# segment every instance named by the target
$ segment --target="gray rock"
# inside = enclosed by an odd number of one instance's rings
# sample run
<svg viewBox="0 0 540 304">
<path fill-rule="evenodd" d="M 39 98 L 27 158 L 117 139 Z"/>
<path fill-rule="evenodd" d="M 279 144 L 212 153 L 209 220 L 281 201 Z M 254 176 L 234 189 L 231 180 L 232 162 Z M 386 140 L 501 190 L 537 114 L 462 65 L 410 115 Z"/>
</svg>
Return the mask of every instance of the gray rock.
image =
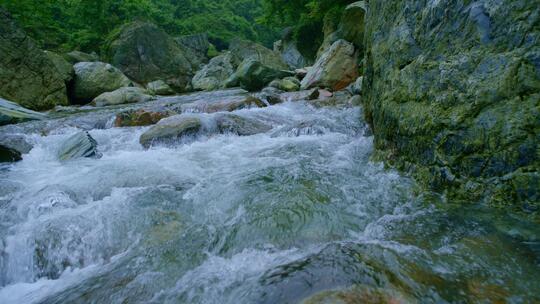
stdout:
<svg viewBox="0 0 540 304">
<path fill-rule="evenodd" d="M 83 131 L 75 134 L 64 141 L 60 146 L 58 153 L 58 159 L 63 161 L 68 160 L 85 157 L 101 157 L 97 150 L 97 142 L 92 138 L 88 132 Z"/>
<path fill-rule="evenodd" d="M 77 102 L 84 103 L 90 102 L 102 93 L 113 91 L 122 87 L 126 87 L 132 85 L 132 83 L 120 70 L 109 64 L 101 62 L 81 62 L 74 65 L 75 73 L 75 77 L 73 81 L 72 96 Z"/>
<path fill-rule="evenodd" d="M 228 112 L 236 111 L 237 110 L 255 107 L 264 107 L 267 105 L 259 99 L 252 96 L 246 95 L 235 95 L 216 99 L 209 99 L 199 100 L 195 102 L 181 105 L 181 113 L 205 113 Z"/>
<path fill-rule="evenodd" d="M 142 134 L 139 141 L 143 147 L 148 148 L 155 144 L 169 144 L 180 139 L 185 136 L 193 135 L 200 131 L 202 127 L 202 122 L 198 117 L 187 115 L 176 115 L 160 120 L 158 124 L 150 128 L 149 130 Z"/>
<path fill-rule="evenodd" d="M 154 81 L 147 84 L 147 88 L 150 93 L 156 95 L 161 95 L 165 96 L 169 95 L 173 95 L 176 93 L 175 92 L 167 83 L 162 80 L 156 80 L 158 81 Z"/>
<path fill-rule="evenodd" d="M 274 87 L 265 87 L 261 92 L 253 94 L 255 95 L 253 96 L 263 101 L 267 104 L 269 105 L 273 105 L 278 104 L 283 102 L 281 95 L 284 92 Z"/>
<path fill-rule="evenodd" d="M 309 62 L 300 52 L 297 47 L 296 41 L 294 39 L 293 28 L 285 28 L 282 37 L 283 38 L 274 44 L 274 51 L 279 52 L 282 58 L 287 65 L 292 69 L 296 69 L 305 67 Z"/>
<path fill-rule="evenodd" d="M 225 87 L 225 83 L 234 73 L 237 66 L 238 65 L 230 52 L 218 56 L 211 59 L 209 63 L 196 73 L 192 81 L 193 88 L 196 90 L 210 91 Z"/>
<path fill-rule="evenodd" d="M 45 115 L 22 107 L 15 103 L 0 98 L 0 126 L 3 125 L 23 122 L 33 120 L 40 120 L 46 118 Z"/>
<path fill-rule="evenodd" d="M 47 56 L 44 52 L 37 47 L 35 42 L 22 31 L 15 23 L 7 12 L 0 8 L 0 96 L 7 99 L 12 100 L 25 107 L 34 110 L 47 110 L 53 108 L 57 105 L 68 105 L 66 86 L 64 80 L 64 76 L 56 69 L 55 65 Z"/>
<path fill-rule="evenodd" d="M 115 37 L 112 38 L 112 42 L 107 47 L 107 52 L 112 64 L 120 69 L 131 79 L 142 84 L 146 84 L 156 80 L 163 80 L 177 92 L 183 92 L 187 90 L 191 84 L 191 80 L 194 74 L 193 70 L 197 63 L 191 64 L 185 53 L 174 39 L 168 35 L 161 29 L 152 23 L 142 22 L 134 22 L 124 26 Z"/>
<path fill-rule="evenodd" d="M 346 7 L 342 16 L 341 22 L 339 26 L 341 37 L 346 40 L 353 43 L 358 50 L 363 50 L 363 43 L 365 28 L 364 21 L 367 10 L 367 5 L 365 1 L 359 1 L 351 4 Z"/>
<path fill-rule="evenodd" d="M 344 40 L 338 40 L 320 57 L 302 81 L 302 89 L 306 89 L 316 87 L 324 87 L 336 91 L 346 88 L 351 83 L 355 81 L 358 76 L 358 67 L 357 62 L 358 58 L 358 54 L 352 44 Z"/>
<path fill-rule="evenodd" d="M 104 93 L 95 98 L 92 102 L 91 105 L 98 107 L 123 104 L 135 103 L 146 102 L 151 100 L 155 97 L 148 95 L 146 90 L 140 88 L 134 87 L 123 87 L 111 92 Z"/>
</svg>

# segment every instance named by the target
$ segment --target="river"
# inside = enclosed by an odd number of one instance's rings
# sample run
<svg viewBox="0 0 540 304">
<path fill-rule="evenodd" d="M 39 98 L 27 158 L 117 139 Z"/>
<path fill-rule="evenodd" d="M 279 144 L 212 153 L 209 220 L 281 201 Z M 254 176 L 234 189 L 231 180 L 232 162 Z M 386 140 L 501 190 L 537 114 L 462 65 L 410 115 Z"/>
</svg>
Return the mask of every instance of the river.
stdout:
<svg viewBox="0 0 540 304">
<path fill-rule="evenodd" d="M 457 208 L 439 195 L 418 191 L 413 180 L 370 160 L 373 150 L 373 139 L 359 107 L 314 108 L 301 100 L 268 107 L 238 110 L 235 114 L 260 121 L 273 127 L 269 132 L 250 136 L 199 134 L 175 145 L 154 146 L 146 151 L 139 143 L 139 136 L 150 127 L 113 128 L 111 122 L 121 107 L 59 115 L 47 122 L 34 122 L 0 128 L 0 132 L 18 134 L 34 146 L 21 162 L 0 166 L 0 303 L 303 303 L 462 303 L 485 302 L 533 303 L 540 300 L 540 228 L 515 215 L 474 204 Z M 97 141 L 102 157 L 59 161 L 55 153 L 63 141 L 82 127 Z"/>
</svg>

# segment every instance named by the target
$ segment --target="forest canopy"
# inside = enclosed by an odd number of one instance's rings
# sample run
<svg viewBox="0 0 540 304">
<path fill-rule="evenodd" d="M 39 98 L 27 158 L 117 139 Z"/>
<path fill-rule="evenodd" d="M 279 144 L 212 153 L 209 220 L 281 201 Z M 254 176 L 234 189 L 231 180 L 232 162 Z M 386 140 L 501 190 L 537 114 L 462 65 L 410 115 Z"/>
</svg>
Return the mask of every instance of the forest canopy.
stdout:
<svg viewBox="0 0 540 304">
<path fill-rule="evenodd" d="M 154 22 L 172 35 L 181 35 L 205 32 L 209 34 L 210 41 L 220 49 L 227 47 L 227 42 L 233 38 L 238 37 L 259 42 L 269 47 L 278 39 L 282 28 L 294 26 L 297 39 L 306 39 L 306 43 L 300 43 L 312 53 L 322 39 L 323 20 L 353 1 L 349 0 L 199 0 L 52 0 L 46 1 L 24 0 L 0 0 L 0 5 L 9 11 L 19 23 L 43 48 L 61 51 L 78 50 L 89 52 L 99 51 L 109 35 L 124 24 L 136 20 L 142 20 Z"/>
</svg>

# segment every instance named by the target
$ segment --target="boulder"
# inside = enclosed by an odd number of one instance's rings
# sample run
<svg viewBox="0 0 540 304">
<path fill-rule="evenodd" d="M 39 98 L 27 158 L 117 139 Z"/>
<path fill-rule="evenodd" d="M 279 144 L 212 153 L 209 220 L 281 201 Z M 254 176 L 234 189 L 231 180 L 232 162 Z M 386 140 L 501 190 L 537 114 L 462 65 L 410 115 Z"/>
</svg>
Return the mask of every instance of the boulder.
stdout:
<svg viewBox="0 0 540 304">
<path fill-rule="evenodd" d="M 249 41 L 239 39 L 235 39 L 231 41 L 229 49 L 232 54 L 237 57 L 240 62 L 244 62 L 248 60 L 252 60 L 257 61 L 270 68 L 277 70 L 286 70 L 290 67 L 284 62 L 279 53 L 273 51 L 257 43 Z"/>
<path fill-rule="evenodd" d="M 72 88 L 71 89 L 71 95 L 74 100 L 80 103 L 88 103 L 101 94 L 106 92 L 110 92 L 122 87 L 126 87 L 132 85 L 132 83 L 120 70 L 109 64 L 101 62 L 81 62 L 74 65 L 75 75 Z"/>
<path fill-rule="evenodd" d="M 111 42 L 107 48 L 107 52 L 112 64 L 120 69 L 130 78 L 138 83 L 145 84 L 161 79 L 178 92 L 183 92 L 187 90 L 193 75 L 193 66 L 189 61 L 185 53 L 174 40 L 161 29 L 152 23 L 142 22 L 133 22 L 122 27 L 116 36 L 112 37 Z"/>
<path fill-rule="evenodd" d="M 0 143 L 0 163 L 10 162 L 14 162 L 22 160 L 21 154 L 17 151 L 8 147 L 4 146 Z"/>
<path fill-rule="evenodd" d="M 358 67 L 357 62 L 358 54 L 355 50 L 354 45 L 344 40 L 338 40 L 320 57 L 302 81 L 302 89 L 306 89 L 316 87 L 324 87 L 336 91 L 346 88 L 351 83 L 358 77 Z"/>
<path fill-rule="evenodd" d="M 171 116 L 172 114 L 168 112 L 154 112 L 142 109 L 138 110 L 131 110 L 117 114 L 115 120 L 115 127 L 127 127 L 144 126 L 153 125 L 157 123 L 164 118 Z"/>
<path fill-rule="evenodd" d="M 61 144 L 57 154 L 58 155 L 58 159 L 63 161 L 68 160 L 85 157 L 89 158 L 92 157 L 101 157 L 97 150 L 97 142 L 92 138 L 88 132 L 83 131 L 75 134 L 67 139 L 63 142 Z"/>
<path fill-rule="evenodd" d="M 293 29 L 294 28 L 290 27 L 285 29 L 282 35 L 282 39 L 274 44 L 274 51 L 280 53 L 283 60 L 291 69 L 295 69 L 302 68 L 308 65 L 308 60 L 302 55 L 298 49 L 293 33 Z"/>
<path fill-rule="evenodd" d="M 251 59 L 246 59 L 238 68 L 236 75 L 237 78 L 241 87 L 249 91 L 258 91 L 264 87 L 273 80 L 282 78 L 294 75 L 294 73 L 286 70 L 278 70 L 264 64 L 262 62 Z"/>
<path fill-rule="evenodd" d="M 73 65 L 78 63 L 81 62 L 98 62 L 99 60 L 99 56 L 94 52 L 90 54 L 84 52 L 78 51 L 74 51 L 67 53 L 64 55 L 64 59 Z"/>
<path fill-rule="evenodd" d="M 230 133 L 235 134 L 241 136 L 249 136 L 257 134 L 264 133 L 272 129 L 272 127 L 265 124 L 254 119 L 248 118 L 233 114 L 229 113 L 220 113 L 215 115 L 214 119 L 215 119 L 217 127 L 220 133 Z"/>
<path fill-rule="evenodd" d="M 186 35 L 175 38 L 176 42 L 180 48 L 184 53 L 194 69 L 194 70 L 198 70 L 200 66 L 207 62 L 208 62 L 208 52 L 210 47 L 210 43 L 208 39 L 208 35 L 205 33 L 199 33 L 201 34 Z"/>
<path fill-rule="evenodd" d="M 431 191 L 443 192 L 449 201 L 469 204 L 477 202 L 527 212 L 540 209 L 538 197 L 540 164 L 539 144 L 540 132 L 540 31 L 538 27 L 540 8 L 537 1 L 500 0 L 495 2 L 485 1 L 474 1 L 465 6 L 459 1 L 386 0 L 370 2 L 365 25 L 366 71 L 362 91 L 364 113 L 374 132 L 378 159 L 385 159 L 398 168 L 409 169 L 422 186 Z"/>
<path fill-rule="evenodd" d="M 148 148 L 157 143 L 163 144 L 167 144 L 178 140 L 185 136 L 194 135 L 202 129 L 202 122 L 198 117 L 186 115 L 176 115 L 161 120 L 158 124 L 150 128 L 149 130 L 142 134 L 139 141 L 143 147 Z"/>
<path fill-rule="evenodd" d="M 12 100 L 25 107 L 34 110 L 47 110 L 52 108 L 57 105 L 68 105 L 66 86 L 64 80 L 64 76 L 56 69 L 55 65 L 42 50 L 37 47 L 35 42 L 22 31 L 15 23 L 9 14 L 0 8 L 0 97 Z"/>
<path fill-rule="evenodd" d="M 343 13 L 339 27 L 340 33 L 342 38 L 354 44 L 358 50 L 363 50 L 363 46 L 364 34 L 365 30 L 364 21 L 367 10 L 367 4 L 363 1 L 359 1 L 351 4 L 346 7 Z"/>
<path fill-rule="evenodd" d="M 91 105 L 98 107 L 109 106 L 114 105 L 145 102 L 152 100 L 155 97 L 148 95 L 146 90 L 140 88 L 134 87 L 123 87 L 114 91 L 101 94 L 92 101 Z"/>
<path fill-rule="evenodd" d="M 198 90 L 210 91 L 225 87 L 225 82 L 233 75 L 238 64 L 235 60 L 234 56 L 229 52 L 218 56 L 211 59 L 209 63 L 196 73 L 192 81 L 193 89 Z"/>
<path fill-rule="evenodd" d="M 156 80 L 158 81 L 154 81 L 147 84 L 147 88 L 150 93 L 154 95 L 162 95 L 166 96 L 169 95 L 173 95 L 176 93 L 175 92 L 167 83 L 162 80 Z"/>
<path fill-rule="evenodd" d="M 0 98 L 0 126 L 3 125 L 23 122 L 33 120 L 40 120 L 46 118 L 45 114 L 38 113 L 20 106 L 17 104 Z"/>
<path fill-rule="evenodd" d="M 298 91 L 300 88 L 301 84 L 299 80 L 295 77 L 287 77 L 285 78 L 272 81 L 269 85 L 270 87 L 274 87 L 280 90 L 288 92 Z"/>
<path fill-rule="evenodd" d="M 69 63 L 65 58 L 58 54 L 54 52 L 50 51 L 45 51 L 45 54 L 54 65 L 57 71 L 61 74 L 66 85 L 73 79 L 74 75 L 74 71 L 73 64 Z"/>
<path fill-rule="evenodd" d="M 20 154 L 24 154 L 28 153 L 32 150 L 33 146 L 27 139 L 24 135 L 20 134 L 2 133 L 0 135 L 0 142 L 4 147 L 15 151 Z"/>
</svg>

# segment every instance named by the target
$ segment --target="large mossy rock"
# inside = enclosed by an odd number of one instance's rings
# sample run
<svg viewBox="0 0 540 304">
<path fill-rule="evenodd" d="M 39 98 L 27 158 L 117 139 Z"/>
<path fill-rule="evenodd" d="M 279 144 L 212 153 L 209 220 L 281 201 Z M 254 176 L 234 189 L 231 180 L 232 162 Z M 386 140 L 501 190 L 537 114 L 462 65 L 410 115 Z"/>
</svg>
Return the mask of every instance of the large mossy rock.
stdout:
<svg viewBox="0 0 540 304">
<path fill-rule="evenodd" d="M 292 76 L 294 73 L 286 70 L 282 70 L 276 69 L 261 62 L 256 60 L 250 59 L 246 59 L 238 68 L 237 72 L 235 74 L 241 87 L 246 90 L 251 91 L 257 91 L 263 88 L 273 80 L 283 78 L 288 76 Z"/>
<path fill-rule="evenodd" d="M 74 75 L 74 71 L 73 64 L 69 63 L 65 58 L 58 54 L 54 52 L 50 51 L 45 51 L 45 54 L 54 65 L 57 71 L 61 74 L 66 85 L 73 79 Z"/>
<path fill-rule="evenodd" d="M 79 103 L 88 103 L 101 94 L 106 92 L 110 92 L 122 87 L 126 87 L 132 85 L 132 83 L 120 70 L 109 64 L 101 62 L 82 62 L 74 65 L 75 75 L 71 89 L 71 95 L 74 100 Z"/>
<path fill-rule="evenodd" d="M 101 157 L 97 150 L 97 142 L 92 138 L 88 132 L 83 131 L 75 134 L 70 137 L 63 142 L 61 144 L 58 150 L 58 159 L 63 161 L 68 160 L 79 158 L 94 158 Z"/>
<path fill-rule="evenodd" d="M 476 1 L 466 5 L 460 1 L 377 0 L 370 1 L 366 22 L 366 74 L 363 85 L 363 91 L 366 117 L 375 132 L 375 144 L 380 156 L 399 168 L 412 170 L 421 183 L 433 190 L 445 192 L 452 199 L 465 202 L 477 202 L 481 200 L 492 205 L 512 206 L 525 211 L 540 211 L 540 6 L 538 1 L 522 0 Z"/>
<path fill-rule="evenodd" d="M 348 41 L 353 43 L 358 50 L 363 50 L 363 42 L 365 29 L 365 25 L 364 21 L 367 10 L 367 4 L 363 1 L 359 1 L 351 4 L 346 7 L 343 13 L 339 27 L 340 34 L 342 38 Z"/>
<path fill-rule="evenodd" d="M 111 92 L 107 92 L 100 95 L 93 100 L 91 104 L 94 106 L 99 107 L 115 105 L 125 104 L 146 102 L 152 100 L 154 97 L 148 94 L 148 92 L 144 89 L 136 87 L 123 87 Z"/>
<path fill-rule="evenodd" d="M 260 62 L 264 65 L 277 70 L 285 70 L 289 69 L 288 65 L 284 61 L 279 53 L 269 49 L 257 43 L 245 40 L 235 39 L 231 41 L 229 49 L 234 56 L 237 56 L 240 62 L 251 60 Z"/>
<path fill-rule="evenodd" d="M 183 50 L 179 46 L 175 40 L 154 24 L 145 22 L 133 22 L 122 27 L 118 33 L 110 39 L 112 41 L 107 48 L 107 52 L 112 64 L 120 69 L 131 79 L 141 84 L 146 84 L 156 80 L 163 80 L 175 90 L 181 92 L 185 91 L 190 83 L 193 74 L 193 67 Z"/>
<path fill-rule="evenodd" d="M 0 126 L 10 124 L 17 123 L 34 120 L 40 120 L 45 118 L 45 115 L 22 107 L 15 103 L 0 98 Z"/>
<path fill-rule="evenodd" d="M 156 95 L 174 95 L 175 93 L 174 91 L 165 81 L 161 80 L 157 80 L 147 84 L 147 88 L 150 93 Z"/>
<path fill-rule="evenodd" d="M 225 83 L 234 73 L 238 65 L 235 57 L 229 52 L 228 52 L 211 59 L 209 63 L 196 73 L 192 81 L 193 89 L 197 90 L 210 91 L 225 87 Z"/>
<path fill-rule="evenodd" d="M 56 68 L 53 62 L 47 57 L 45 53 L 36 46 L 35 42 L 22 31 L 14 22 L 9 14 L 0 8 L 0 96 L 7 99 L 12 100 L 25 107 L 34 110 L 47 110 L 52 108 L 57 105 L 67 105 L 68 103 L 66 87 L 63 76 Z"/>
<path fill-rule="evenodd" d="M 198 33 L 200 34 L 187 35 L 174 38 L 180 48 L 184 53 L 189 61 L 193 66 L 194 70 L 198 70 L 199 66 L 200 66 L 208 62 L 208 52 L 210 47 L 210 43 L 208 39 L 208 35 L 205 33 Z"/>
<path fill-rule="evenodd" d="M 308 73 L 302 81 L 302 89 L 306 89 L 316 87 L 324 87 L 335 91 L 343 89 L 356 80 L 358 76 L 358 67 L 357 63 L 358 59 L 358 55 L 353 44 L 343 40 L 338 40 L 319 58 L 313 67 L 309 69 Z"/>
</svg>

